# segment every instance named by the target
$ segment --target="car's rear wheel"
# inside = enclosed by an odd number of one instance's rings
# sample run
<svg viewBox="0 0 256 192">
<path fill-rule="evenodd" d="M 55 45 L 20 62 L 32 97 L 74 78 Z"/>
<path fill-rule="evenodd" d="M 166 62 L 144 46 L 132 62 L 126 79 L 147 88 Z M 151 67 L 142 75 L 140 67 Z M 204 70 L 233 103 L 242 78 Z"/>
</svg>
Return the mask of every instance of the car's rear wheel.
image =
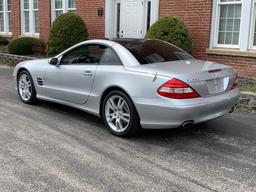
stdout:
<svg viewBox="0 0 256 192">
<path fill-rule="evenodd" d="M 29 104 L 34 104 L 36 101 L 36 91 L 34 85 L 33 80 L 31 76 L 28 71 L 24 70 L 18 74 L 17 83 L 18 93 L 20 98 L 24 103 Z"/>
<path fill-rule="evenodd" d="M 106 96 L 103 102 L 102 113 L 103 121 L 104 119 L 105 124 L 111 132 L 112 133 L 117 136 L 123 137 L 127 137 L 133 135 L 139 130 L 140 124 L 139 117 L 135 108 L 132 102 L 128 96 L 122 92 L 120 91 L 112 91 Z"/>
</svg>

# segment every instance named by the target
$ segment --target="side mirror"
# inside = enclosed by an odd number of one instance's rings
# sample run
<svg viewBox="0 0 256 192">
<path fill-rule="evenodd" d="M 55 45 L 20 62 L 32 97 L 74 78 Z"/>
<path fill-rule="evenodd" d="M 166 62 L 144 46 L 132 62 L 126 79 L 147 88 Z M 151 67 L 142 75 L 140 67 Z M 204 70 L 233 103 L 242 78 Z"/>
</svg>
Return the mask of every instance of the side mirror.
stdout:
<svg viewBox="0 0 256 192">
<path fill-rule="evenodd" d="M 58 63 L 58 58 L 54 58 L 54 57 L 50 59 L 49 60 L 49 64 L 53 65 L 57 65 Z"/>
</svg>

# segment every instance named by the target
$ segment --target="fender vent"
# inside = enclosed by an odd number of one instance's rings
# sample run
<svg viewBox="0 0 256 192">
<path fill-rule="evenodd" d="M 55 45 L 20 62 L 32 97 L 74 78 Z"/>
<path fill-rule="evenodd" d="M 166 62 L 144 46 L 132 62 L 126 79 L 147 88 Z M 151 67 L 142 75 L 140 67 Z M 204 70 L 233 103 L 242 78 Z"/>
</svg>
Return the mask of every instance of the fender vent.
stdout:
<svg viewBox="0 0 256 192">
<path fill-rule="evenodd" d="M 37 78 L 37 83 L 39 86 L 43 86 L 44 84 L 42 78 Z"/>
</svg>

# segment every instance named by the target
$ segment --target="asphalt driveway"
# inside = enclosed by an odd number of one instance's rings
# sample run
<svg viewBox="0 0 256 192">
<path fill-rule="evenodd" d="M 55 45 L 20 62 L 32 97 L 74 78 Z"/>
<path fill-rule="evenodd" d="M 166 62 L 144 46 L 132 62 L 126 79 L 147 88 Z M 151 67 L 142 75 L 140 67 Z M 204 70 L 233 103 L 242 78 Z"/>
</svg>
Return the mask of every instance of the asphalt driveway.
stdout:
<svg viewBox="0 0 256 192">
<path fill-rule="evenodd" d="M 256 190 L 256 119 L 251 115 L 243 113 L 234 113 L 198 126 L 192 129 L 180 129 L 160 131 L 144 131 L 135 138 L 125 139 L 114 137 L 104 128 L 103 123 L 100 119 L 78 110 L 63 106 L 46 102 L 42 102 L 35 106 L 29 106 L 21 103 L 17 96 L 12 78 L 11 70 L 0 68 L 0 191 L 93 191 L 108 191 L 112 192 L 119 191 L 154 191 L 158 192 L 165 191 L 191 191 L 195 192 L 206 191 L 251 192 Z"/>
</svg>

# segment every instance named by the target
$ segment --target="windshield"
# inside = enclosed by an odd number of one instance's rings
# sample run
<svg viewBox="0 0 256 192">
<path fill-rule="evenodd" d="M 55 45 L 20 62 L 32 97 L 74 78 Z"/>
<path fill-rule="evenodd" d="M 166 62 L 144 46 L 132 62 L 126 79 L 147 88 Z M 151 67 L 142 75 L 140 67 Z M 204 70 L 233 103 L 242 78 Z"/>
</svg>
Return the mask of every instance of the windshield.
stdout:
<svg viewBox="0 0 256 192">
<path fill-rule="evenodd" d="M 128 49 L 138 61 L 141 65 L 148 64 L 164 62 L 172 61 L 183 60 L 193 59 L 193 57 L 184 51 L 171 44 L 167 43 L 163 41 L 155 40 L 116 40 L 116 42 L 122 45 Z"/>
</svg>

